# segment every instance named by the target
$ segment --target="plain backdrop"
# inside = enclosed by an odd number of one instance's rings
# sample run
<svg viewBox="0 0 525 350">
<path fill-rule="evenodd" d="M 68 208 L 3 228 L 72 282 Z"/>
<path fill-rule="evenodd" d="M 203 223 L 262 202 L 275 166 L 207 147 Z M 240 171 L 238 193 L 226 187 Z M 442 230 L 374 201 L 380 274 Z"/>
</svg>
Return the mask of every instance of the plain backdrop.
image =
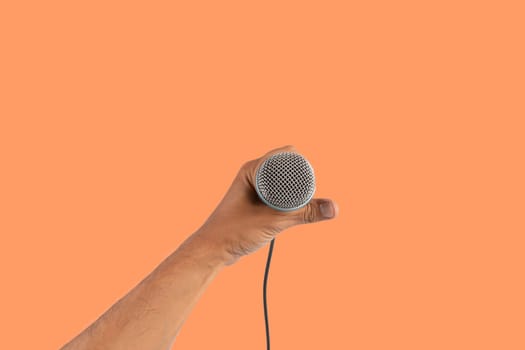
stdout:
<svg viewBox="0 0 525 350">
<path fill-rule="evenodd" d="M 277 238 L 268 289 L 273 349 L 525 349 L 525 306 L 524 70 L 525 12 L 521 1 L 187 1 L 5 1 L 0 4 L 0 348 L 56 349 L 76 335 L 140 281 L 205 220 L 223 196 L 241 164 L 279 146 L 293 144 L 311 161 L 317 173 L 318 196 L 334 198 L 340 205 L 338 220 L 290 229 Z M 224 270 L 207 290 L 182 329 L 173 349 L 265 349 L 262 284 L 267 247 Z"/>
</svg>

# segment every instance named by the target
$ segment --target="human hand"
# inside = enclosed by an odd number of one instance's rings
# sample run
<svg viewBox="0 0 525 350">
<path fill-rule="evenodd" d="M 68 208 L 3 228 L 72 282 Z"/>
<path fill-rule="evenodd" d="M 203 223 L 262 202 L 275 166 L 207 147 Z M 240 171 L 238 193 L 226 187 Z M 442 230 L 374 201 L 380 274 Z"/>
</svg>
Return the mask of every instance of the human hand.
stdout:
<svg viewBox="0 0 525 350">
<path fill-rule="evenodd" d="M 334 218 L 338 213 L 338 208 L 335 202 L 329 199 L 314 198 L 305 206 L 297 210 L 289 212 L 278 211 L 264 204 L 259 198 L 255 189 L 255 179 L 257 169 L 266 159 L 274 154 L 282 152 L 298 152 L 293 146 L 285 146 L 271 151 L 259 158 L 247 162 L 242 166 L 229 189 L 220 203 L 200 229 L 194 235 L 198 238 L 203 239 L 219 250 L 225 265 L 231 265 L 241 257 L 257 250 L 268 243 L 285 229 L 295 225 L 311 223 Z"/>
</svg>

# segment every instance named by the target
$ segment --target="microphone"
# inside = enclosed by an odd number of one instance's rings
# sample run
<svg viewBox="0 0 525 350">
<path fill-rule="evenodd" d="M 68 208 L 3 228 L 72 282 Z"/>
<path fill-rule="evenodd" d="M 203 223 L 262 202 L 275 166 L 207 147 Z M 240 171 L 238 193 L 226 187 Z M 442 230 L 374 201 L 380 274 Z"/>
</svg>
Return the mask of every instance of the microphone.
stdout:
<svg viewBox="0 0 525 350">
<path fill-rule="evenodd" d="M 312 198 L 316 189 L 314 172 L 310 163 L 300 154 L 293 152 L 281 152 L 273 155 L 266 159 L 259 167 L 256 172 L 255 185 L 255 189 L 261 201 L 271 208 L 284 212 L 293 211 L 301 208 L 308 204 Z M 267 350 L 270 350 L 270 334 L 267 303 L 267 285 L 269 270 L 275 241 L 274 237 L 270 243 L 263 281 L 263 305 L 265 322 Z"/>
<path fill-rule="evenodd" d="M 282 152 L 273 155 L 268 158 L 261 164 L 256 173 L 255 186 L 256 192 L 263 203 L 279 211 L 294 211 L 306 205 L 312 198 L 316 189 L 314 171 L 311 165 L 306 158 L 297 153 L 291 152 Z"/>
</svg>

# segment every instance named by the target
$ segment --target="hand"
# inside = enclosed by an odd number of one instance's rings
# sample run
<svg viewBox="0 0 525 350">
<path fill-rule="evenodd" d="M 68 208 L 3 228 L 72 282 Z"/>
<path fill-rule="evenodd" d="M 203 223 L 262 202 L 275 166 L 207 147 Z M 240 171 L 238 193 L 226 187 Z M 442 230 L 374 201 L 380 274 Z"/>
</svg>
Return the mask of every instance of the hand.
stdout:
<svg viewBox="0 0 525 350">
<path fill-rule="evenodd" d="M 281 152 L 297 152 L 293 146 L 286 146 L 271 151 L 257 159 L 249 161 L 242 166 L 229 189 L 220 203 L 204 224 L 194 235 L 211 243 L 215 249 L 220 249 L 225 265 L 231 265 L 241 257 L 250 254 L 267 244 L 283 230 L 292 226 L 307 223 L 312 223 L 336 217 L 338 213 L 338 207 L 332 200 L 326 199 L 314 198 L 305 206 L 295 211 L 289 212 L 283 212 L 270 208 L 260 200 L 255 190 L 255 175 L 260 164 L 273 154 Z"/>
</svg>

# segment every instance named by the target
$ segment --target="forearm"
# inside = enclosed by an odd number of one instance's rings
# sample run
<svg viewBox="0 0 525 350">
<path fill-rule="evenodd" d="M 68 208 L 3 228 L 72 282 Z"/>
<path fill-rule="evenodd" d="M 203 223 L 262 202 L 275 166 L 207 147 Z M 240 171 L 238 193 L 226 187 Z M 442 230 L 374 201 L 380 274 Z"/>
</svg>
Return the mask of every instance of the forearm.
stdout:
<svg viewBox="0 0 525 350">
<path fill-rule="evenodd" d="M 125 296 L 108 310 L 92 325 L 69 343 L 64 346 L 61 350 L 108 349 L 116 349 L 167 350 L 171 345 L 187 317 L 205 289 L 224 265 L 223 257 L 218 249 L 199 235 L 194 233 L 178 249 L 167 258 L 149 275 Z"/>
</svg>

